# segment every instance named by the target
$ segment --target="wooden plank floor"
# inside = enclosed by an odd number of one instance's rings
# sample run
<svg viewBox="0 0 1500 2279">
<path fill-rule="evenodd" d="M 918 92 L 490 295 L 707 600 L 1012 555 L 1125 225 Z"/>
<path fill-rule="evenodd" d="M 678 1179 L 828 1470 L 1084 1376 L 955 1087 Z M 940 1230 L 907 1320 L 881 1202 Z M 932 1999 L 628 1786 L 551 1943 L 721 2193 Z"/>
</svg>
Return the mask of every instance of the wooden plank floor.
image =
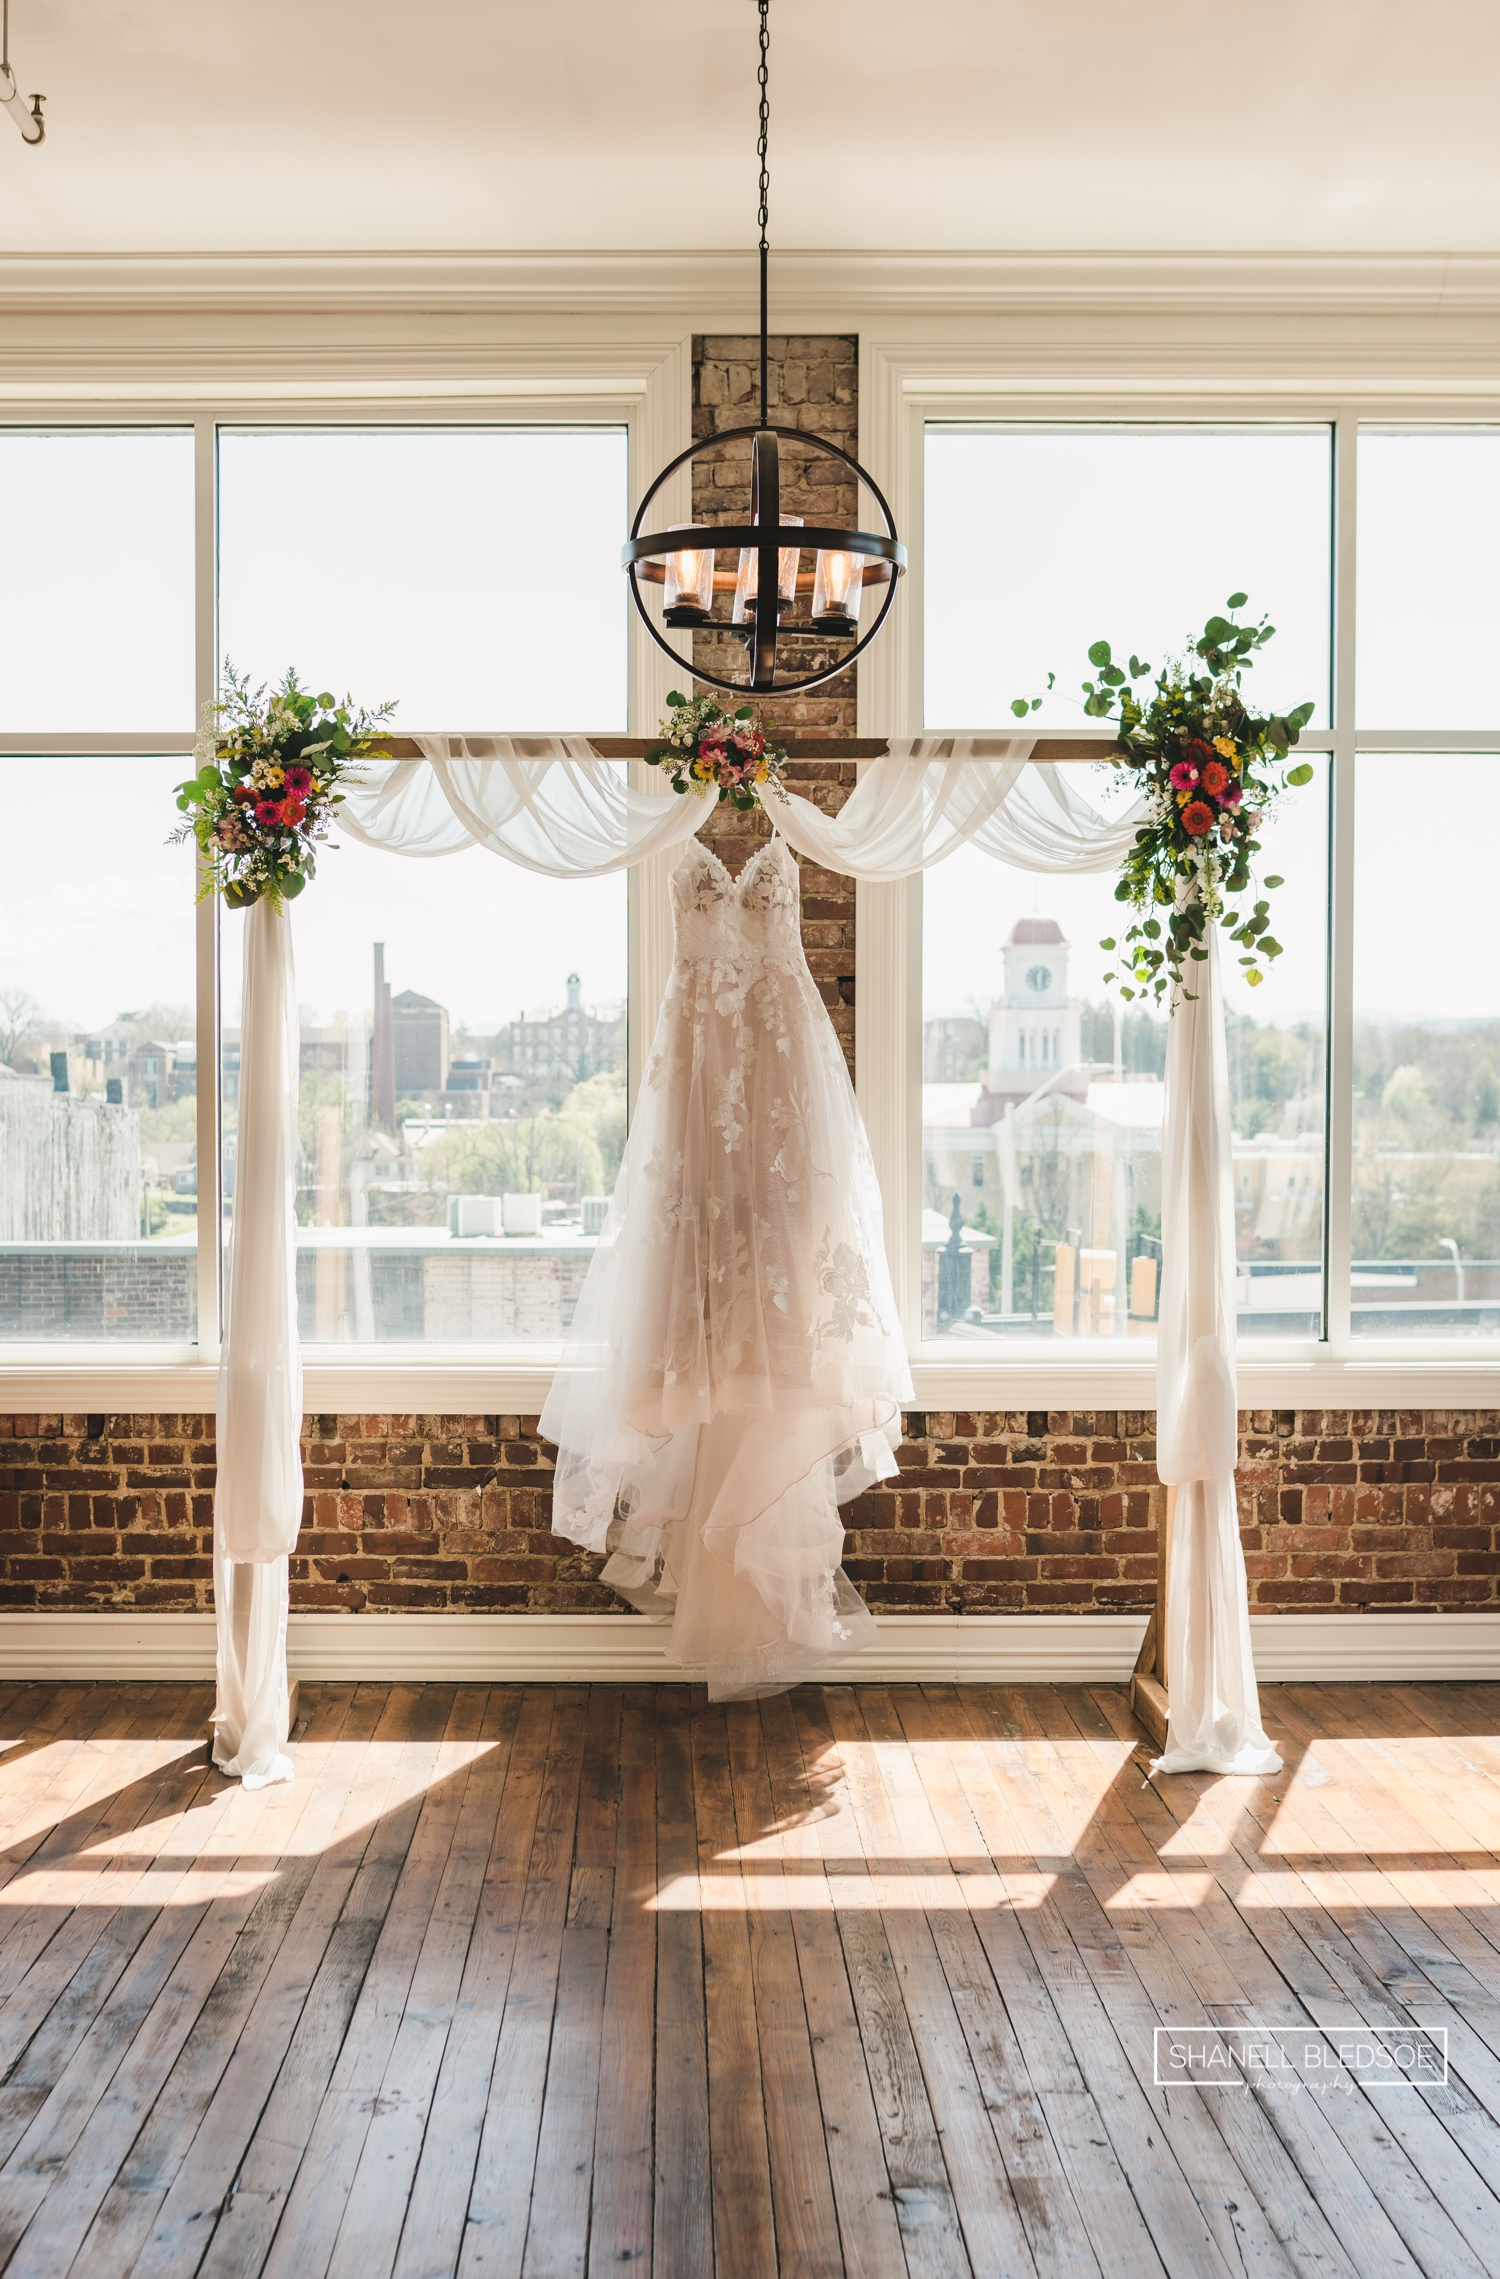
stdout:
<svg viewBox="0 0 1500 2279">
<path fill-rule="evenodd" d="M 1415 1685 L 1267 1688 L 1262 1705 L 1287 1764 L 1276 1780 L 1148 1779 L 1144 1743 L 1120 1691 L 1077 1688 L 822 1688 L 722 1710 L 685 1688 L 335 1686 L 306 1689 L 294 1783 L 248 1796 L 206 1763 L 206 1687 L 0 1687 L 0 2270 L 25 2279 L 562 2279 L 633 2270 L 667 2279 L 1400 2279 L 1500 2279 L 1500 1687 Z M 1324 2033 L 1323 2049 L 1447 2040 L 1447 2080 L 1380 2088 L 1340 2072 L 1239 2073 L 1217 2088 L 1157 2085 L 1155 2030 L 1178 2045 L 1206 2027 Z"/>
</svg>

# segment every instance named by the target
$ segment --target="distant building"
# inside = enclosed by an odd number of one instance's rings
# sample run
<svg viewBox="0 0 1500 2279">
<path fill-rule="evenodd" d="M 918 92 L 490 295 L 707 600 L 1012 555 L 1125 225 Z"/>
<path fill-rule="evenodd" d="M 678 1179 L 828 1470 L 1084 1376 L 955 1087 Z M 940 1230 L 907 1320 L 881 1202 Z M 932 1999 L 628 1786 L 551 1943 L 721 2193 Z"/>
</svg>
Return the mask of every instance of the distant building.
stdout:
<svg viewBox="0 0 1500 2279">
<path fill-rule="evenodd" d="M 415 990 L 405 990 L 391 999 L 394 1088 L 398 1100 L 446 1089 L 450 1065 L 450 1030 L 448 1009 Z"/>
<path fill-rule="evenodd" d="M 392 994 L 384 972 L 384 943 L 375 943 L 373 947 L 373 1009 L 368 1099 L 370 1120 L 389 1131 L 394 1129 L 396 1094 L 394 1056 Z"/>
<path fill-rule="evenodd" d="M 1054 919 L 1030 917 L 1018 920 L 1003 945 L 1004 995 L 991 1011 L 989 1026 L 989 1060 L 981 1078 L 982 1092 L 972 1114 L 975 1125 L 993 1124 L 1004 1116 L 1007 1106 L 1018 1106 L 1053 1077 L 1048 1089 L 1084 1101 L 1089 1087 L 1089 1069 L 1082 1064 L 1082 1006 L 1068 995 L 1068 953 L 1070 946 Z"/>
<path fill-rule="evenodd" d="M 612 1005 L 583 1006 L 579 974 L 567 975 L 565 1006 L 522 1013 L 493 1039 L 496 1071 L 528 1081 L 559 1072 L 575 1084 L 603 1071 L 621 1067 L 625 1057 L 625 1017 L 622 1009 Z"/>
<path fill-rule="evenodd" d="M 451 1058 L 445 1090 L 451 1094 L 475 1094 L 486 1096 L 491 1092 L 495 1067 L 493 1058 L 475 1055 L 464 1055 Z"/>
</svg>

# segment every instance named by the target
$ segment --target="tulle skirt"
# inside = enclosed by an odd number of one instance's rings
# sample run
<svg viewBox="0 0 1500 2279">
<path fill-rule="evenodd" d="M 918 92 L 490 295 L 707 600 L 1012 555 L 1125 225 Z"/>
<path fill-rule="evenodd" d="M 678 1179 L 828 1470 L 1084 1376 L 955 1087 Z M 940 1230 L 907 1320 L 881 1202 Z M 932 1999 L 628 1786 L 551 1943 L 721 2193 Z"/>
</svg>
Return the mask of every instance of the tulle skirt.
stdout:
<svg viewBox="0 0 1500 2279">
<path fill-rule="evenodd" d="M 675 965 L 614 1195 L 540 1428 L 558 1446 L 553 1529 L 609 1556 L 603 1578 L 642 1612 L 672 1624 L 668 1658 L 706 1673 L 714 1699 L 778 1691 L 840 1652 L 874 1642 L 876 1625 L 840 1569 L 844 1533 L 838 1506 L 894 1470 L 902 1407 L 913 1396 L 884 1253 L 879 1188 L 844 1059 L 798 945 L 785 954 L 681 958 Z"/>
</svg>

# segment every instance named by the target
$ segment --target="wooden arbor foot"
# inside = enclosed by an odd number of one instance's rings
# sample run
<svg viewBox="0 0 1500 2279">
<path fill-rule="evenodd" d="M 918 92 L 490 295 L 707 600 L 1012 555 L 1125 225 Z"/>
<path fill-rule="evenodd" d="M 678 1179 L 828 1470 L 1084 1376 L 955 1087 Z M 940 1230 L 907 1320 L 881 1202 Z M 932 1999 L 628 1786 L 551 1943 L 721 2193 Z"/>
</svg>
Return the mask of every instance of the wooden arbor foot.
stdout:
<svg viewBox="0 0 1500 2279">
<path fill-rule="evenodd" d="M 1171 1539 L 1177 1495 L 1176 1487 L 1166 1488 L 1158 1522 L 1158 1571 L 1156 1599 L 1132 1677 L 1130 1691 L 1131 1710 L 1159 1749 L 1165 1749 L 1168 1717 L 1166 1650 L 1166 1618 Z"/>
</svg>

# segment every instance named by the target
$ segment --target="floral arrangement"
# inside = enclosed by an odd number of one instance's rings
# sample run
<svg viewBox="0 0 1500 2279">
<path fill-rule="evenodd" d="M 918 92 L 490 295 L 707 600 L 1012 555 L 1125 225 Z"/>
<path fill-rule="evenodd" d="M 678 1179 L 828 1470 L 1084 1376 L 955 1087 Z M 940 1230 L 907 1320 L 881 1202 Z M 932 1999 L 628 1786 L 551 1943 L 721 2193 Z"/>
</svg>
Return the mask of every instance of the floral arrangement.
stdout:
<svg viewBox="0 0 1500 2279">
<path fill-rule="evenodd" d="M 712 794 L 742 810 L 754 808 L 766 789 L 779 787 L 787 759 L 786 750 L 769 742 L 765 723 L 748 703 L 730 715 L 708 696 L 691 700 L 676 691 L 668 694 L 669 716 L 659 723 L 666 744 L 646 755 L 647 764 L 667 766 L 675 793 Z"/>
<path fill-rule="evenodd" d="M 315 847 L 326 838 L 343 794 L 337 787 L 379 744 L 379 730 L 395 708 L 388 703 L 373 714 L 353 711 L 350 701 L 304 691 L 291 669 L 275 689 L 253 689 L 225 663 L 225 697 L 204 707 L 204 724 L 193 756 L 200 763 L 197 775 L 178 787 L 177 806 L 187 819 L 172 836 L 175 843 L 193 837 L 206 860 L 199 900 L 217 890 L 232 908 L 244 908 L 264 897 L 273 910 L 299 895 L 316 870 Z"/>
<path fill-rule="evenodd" d="M 1260 716 L 1249 710 L 1241 694 L 1241 678 L 1276 629 L 1265 621 L 1239 625 L 1233 615 L 1249 598 L 1237 592 L 1226 603 L 1230 616 L 1212 615 L 1184 658 L 1169 661 L 1155 679 L 1155 694 L 1143 700 L 1132 684 L 1151 678 L 1152 668 L 1131 654 L 1128 670 L 1116 664 L 1108 641 L 1095 642 L 1086 653 L 1098 679 L 1083 681 L 1084 712 L 1094 718 L 1119 717 L 1117 748 L 1108 763 L 1134 781 L 1147 799 L 1147 818 L 1124 861 L 1115 896 L 1139 914 L 1120 940 L 1106 936 L 1100 946 L 1121 953 L 1122 975 L 1105 974 L 1127 1000 L 1141 994 L 1159 1000 L 1183 981 L 1190 962 L 1206 960 L 1205 928 L 1221 922 L 1239 948 L 1246 981 L 1257 986 L 1282 947 L 1270 933 L 1270 905 L 1264 895 L 1244 910 L 1225 906 L 1252 893 L 1251 859 L 1261 851 L 1256 832 L 1283 790 L 1308 784 L 1315 771 L 1306 763 L 1287 768 L 1287 758 L 1315 709 L 1310 701 L 1283 715 Z M 1043 700 L 1014 699 L 1011 710 L 1022 718 Z M 1262 882 L 1268 891 L 1285 884 L 1273 875 Z"/>
</svg>

